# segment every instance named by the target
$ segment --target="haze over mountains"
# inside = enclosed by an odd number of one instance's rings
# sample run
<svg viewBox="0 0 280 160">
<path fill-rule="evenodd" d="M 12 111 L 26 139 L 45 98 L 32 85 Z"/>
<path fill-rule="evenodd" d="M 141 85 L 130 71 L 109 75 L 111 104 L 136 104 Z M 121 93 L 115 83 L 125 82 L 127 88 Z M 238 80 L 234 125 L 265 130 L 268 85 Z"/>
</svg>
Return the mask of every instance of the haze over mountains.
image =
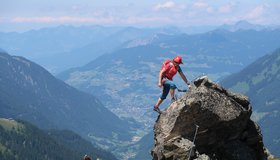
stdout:
<svg viewBox="0 0 280 160">
<path fill-rule="evenodd" d="M 27 31 L 22 33 L 10 32 L 0 32 L 0 48 L 4 49 L 9 53 L 13 55 L 23 56 L 39 64 L 52 73 L 56 74 L 64 70 L 74 67 L 82 66 L 101 55 L 106 53 L 110 53 L 120 48 L 126 47 L 129 41 L 133 40 L 133 46 L 149 43 L 156 34 L 162 34 L 175 35 L 184 33 L 193 34 L 204 33 L 217 28 L 236 31 L 239 30 L 247 30 L 251 29 L 255 30 L 272 29 L 278 28 L 273 26 L 263 26 L 257 25 L 244 21 L 240 21 L 233 25 L 215 26 L 200 26 L 184 28 L 171 27 L 155 28 L 116 27 L 94 26 L 83 26 L 79 27 L 67 26 L 63 26 Z"/>
<path fill-rule="evenodd" d="M 11 54 L 16 55 L 23 56 L 32 60 L 40 64 L 53 73 L 58 73 L 69 68 L 83 65 L 103 54 L 111 52 L 121 47 L 123 43 L 139 38 L 145 38 L 150 37 L 158 33 L 166 33 L 171 34 L 180 33 L 179 29 L 170 27 L 171 28 L 146 28 L 122 27 L 85 26 L 78 27 L 68 26 L 60 26 L 58 27 L 41 29 L 39 30 L 33 30 L 22 33 L 17 33 L 13 32 L 7 33 L 0 33 L 0 48 L 4 49 Z"/>
<path fill-rule="evenodd" d="M 273 51 L 280 46 L 280 29 L 254 25 L 244 22 L 240 23 L 232 26 L 222 26 L 218 29 L 204 33 L 194 34 L 186 34 L 184 30 L 173 27 L 156 29 L 155 28 L 109 27 L 96 26 L 92 27 L 78 27 L 64 26 L 21 33 L 0 33 L 0 84 L 0 117 L 24 119 L 41 128 L 67 128 L 86 138 L 98 146 L 111 151 L 119 158 L 126 159 L 131 158 L 139 153 L 135 158 L 143 157 L 150 145 L 146 143 L 150 138 L 151 133 L 142 140 L 134 145 L 144 134 L 149 133 L 154 123 L 156 115 L 151 109 L 161 91 L 156 85 L 158 72 L 163 61 L 168 58 L 172 58 L 179 53 L 183 58 L 184 63 L 181 67 L 191 81 L 200 74 L 206 74 L 212 79 L 219 81 L 223 78 L 242 69 L 260 57 Z M 274 110 L 258 110 L 257 116 L 263 123 L 263 127 L 269 126 L 271 120 L 275 120 L 272 115 L 278 115 Z M 61 71 L 68 69 L 56 76 L 69 84 L 68 85 L 52 76 L 45 68 L 56 74 Z M 174 79 L 180 88 L 187 88 L 178 77 Z M 44 67 L 43 68 L 23 57 L 12 56 L 8 54 L 26 56 Z M 275 144 L 268 139 L 268 146 L 273 148 Z M 260 102 L 261 106 L 265 104 L 271 104 L 269 100 Z M 278 92 L 271 92 L 272 97 L 277 97 Z M 252 90 L 252 97 L 257 96 Z M 278 74 L 274 68 L 271 72 Z M 265 132 L 270 131 L 269 127 Z M 109 111 L 113 111 L 117 116 Z M 162 107 L 166 107 L 166 103 Z"/>
<path fill-rule="evenodd" d="M 234 31 L 243 30 L 254 30 L 258 31 L 267 29 L 269 30 L 279 28 L 279 26 L 266 26 L 254 24 L 249 23 L 248 21 L 242 20 L 240 21 L 239 21 L 234 25 L 228 25 L 226 24 L 219 27 L 219 28 L 228 30 L 234 32 Z"/>
</svg>

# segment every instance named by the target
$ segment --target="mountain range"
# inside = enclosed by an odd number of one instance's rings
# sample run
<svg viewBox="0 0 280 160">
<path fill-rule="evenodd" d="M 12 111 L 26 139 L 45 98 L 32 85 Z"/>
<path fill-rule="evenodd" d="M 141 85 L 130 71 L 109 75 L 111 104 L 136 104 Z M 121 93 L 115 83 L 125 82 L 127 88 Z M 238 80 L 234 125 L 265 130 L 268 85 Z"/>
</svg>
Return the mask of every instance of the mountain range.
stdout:
<svg viewBox="0 0 280 160">
<path fill-rule="evenodd" d="M 279 110 L 280 102 L 279 96 L 280 94 L 280 48 L 272 53 L 264 56 L 245 68 L 241 71 L 230 76 L 224 79 L 221 83 L 226 87 L 230 88 L 231 90 L 240 92 L 249 96 L 253 106 L 254 115 L 254 119 L 259 123 L 263 131 L 264 141 L 266 145 L 273 154 L 280 156 L 280 145 L 279 141 L 280 137 L 280 124 L 279 126 L 280 118 L 280 108 Z"/>
<path fill-rule="evenodd" d="M 245 20 L 240 20 L 242 21 L 239 21 L 232 25 L 225 24 L 219 27 L 220 28 L 224 29 L 235 32 L 233 31 L 244 30 L 254 30 L 258 31 L 266 29 L 274 29 L 280 26 L 268 26 L 253 24 Z"/>
<path fill-rule="evenodd" d="M 150 127 L 154 118 L 150 115 L 150 111 L 161 91 L 156 87 L 158 72 L 161 65 L 165 59 L 172 58 L 176 55 L 182 55 L 184 64 L 181 66 L 190 81 L 201 74 L 206 73 L 211 79 L 218 80 L 230 74 L 238 71 L 261 56 L 272 51 L 280 45 L 280 30 L 266 30 L 262 31 L 246 30 L 242 30 L 234 32 L 223 30 L 217 30 L 206 33 L 194 35 L 180 34 L 182 35 L 173 35 L 157 34 L 148 44 L 125 48 L 120 49 L 114 52 L 100 56 L 86 65 L 78 68 L 73 68 L 56 76 L 73 87 L 92 94 L 99 98 L 105 106 L 118 115 L 124 117 L 132 117 Z M 187 88 L 177 76 L 176 83 L 181 88 Z"/>
<path fill-rule="evenodd" d="M 240 21 L 235 24 L 218 26 L 191 26 L 182 28 L 169 26 L 170 27 L 147 28 L 103 26 L 96 25 L 94 26 L 72 26 L 62 25 L 57 27 L 45 28 L 27 31 L 21 33 L 17 32 L 0 32 L 0 48 L 4 48 L 9 53 L 13 55 L 23 56 L 41 65 L 53 74 L 57 74 L 62 71 L 70 68 L 84 65 L 94 59 L 103 54 L 110 53 L 118 49 L 125 47 L 125 43 L 129 42 L 129 46 L 134 45 L 141 45 L 149 43 L 157 34 L 176 35 L 184 33 L 192 35 L 205 33 L 217 29 L 223 29 L 228 31 L 255 30 L 255 31 L 280 29 L 280 26 L 263 26 L 250 23 L 246 21 Z"/>
<path fill-rule="evenodd" d="M 93 26 L 82 26 L 78 27 L 68 26 L 58 26 L 60 27 L 45 28 L 37 30 L 33 30 L 21 33 L 13 32 L 0 32 L 0 48 L 4 49 L 11 54 L 25 57 L 39 64 L 52 73 L 56 74 L 62 71 L 73 67 L 77 67 L 85 64 L 99 56 L 106 53 L 109 53 L 121 47 L 123 43 L 131 40 L 151 37 L 158 33 L 174 34 L 182 32 L 179 29 L 170 27 L 164 28 L 146 28 L 124 27 L 115 27 Z M 136 42 L 133 43 L 143 43 L 142 41 Z"/>
<path fill-rule="evenodd" d="M 0 57 L 0 117 L 7 118 L 19 119 L 27 121 L 40 128 L 45 129 L 66 129 L 71 130 L 97 145 L 107 149 L 118 148 L 118 143 L 124 144 L 126 143 L 130 143 L 132 139 L 132 132 L 140 126 L 132 120 L 123 120 L 118 117 L 107 109 L 103 105 L 97 98 L 89 94 L 80 91 L 66 84 L 62 81 L 57 79 L 40 66 L 22 57 L 14 56 L 1 52 Z"/>
</svg>

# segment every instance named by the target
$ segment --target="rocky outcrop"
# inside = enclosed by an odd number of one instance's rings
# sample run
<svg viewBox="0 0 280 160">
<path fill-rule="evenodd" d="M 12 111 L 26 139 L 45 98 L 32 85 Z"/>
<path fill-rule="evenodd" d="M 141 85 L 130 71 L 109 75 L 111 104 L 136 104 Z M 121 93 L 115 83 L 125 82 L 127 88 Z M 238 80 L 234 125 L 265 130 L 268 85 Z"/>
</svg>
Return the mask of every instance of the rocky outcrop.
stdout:
<svg viewBox="0 0 280 160">
<path fill-rule="evenodd" d="M 250 118 L 252 110 L 248 97 L 230 92 L 218 85 L 212 82 L 205 76 L 194 81 L 195 87 L 192 91 L 187 93 L 178 100 L 170 105 L 158 118 L 154 127 L 154 135 L 155 145 L 151 153 L 154 160 L 180 160 L 193 159 L 206 160 L 210 159 L 225 160 L 260 160 L 267 159 L 260 129 L 257 124 L 253 122 Z M 193 140 L 196 135 L 195 143 Z"/>
</svg>

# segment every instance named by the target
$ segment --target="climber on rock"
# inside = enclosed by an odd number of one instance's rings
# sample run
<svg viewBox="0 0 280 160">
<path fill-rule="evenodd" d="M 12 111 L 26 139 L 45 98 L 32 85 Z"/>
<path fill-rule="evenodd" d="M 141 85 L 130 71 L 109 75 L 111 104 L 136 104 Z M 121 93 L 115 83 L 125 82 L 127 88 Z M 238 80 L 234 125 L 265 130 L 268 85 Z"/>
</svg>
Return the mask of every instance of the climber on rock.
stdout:
<svg viewBox="0 0 280 160">
<path fill-rule="evenodd" d="M 177 88 L 174 82 L 173 81 L 173 76 L 176 75 L 176 74 L 178 71 L 181 77 L 188 86 L 188 87 L 191 91 L 191 86 L 189 82 L 186 77 L 182 71 L 180 67 L 180 64 L 183 64 L 182 59 L 182 57 L 178 56 L 176 56 L 173 60 L 167 59 L 169 60 L 164 61 L 159 74 L 158 85 L 161 89 L 163 87 L 162 93 L 157 102 L 154 106 L 154 111 L 156 111 L 159 113 L 161 112 L 159 108 L 160 105 L 166 98 L 169 92 L 170 92 L 172 102 L 176 101 L 175 93 L 175 89 Z"/>
</svg>

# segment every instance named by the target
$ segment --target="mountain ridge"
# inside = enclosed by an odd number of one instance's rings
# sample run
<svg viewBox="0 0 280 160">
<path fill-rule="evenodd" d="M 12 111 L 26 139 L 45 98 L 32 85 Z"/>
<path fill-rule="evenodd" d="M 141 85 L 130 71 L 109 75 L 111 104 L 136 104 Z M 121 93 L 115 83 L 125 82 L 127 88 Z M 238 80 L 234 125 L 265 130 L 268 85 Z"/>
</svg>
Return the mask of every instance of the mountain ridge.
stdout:
<svg viewBox="0 0 280 160">
<path fill-rule="evenodd" d="M 278 95 L 280 95 L 279 89 L 280 83 L 279 84 L 280 76 L 280 47 L 270 54 L 264 56 L 259 59 L 239 72 L 232 75 L 228 77 L 221 81 L 224 86 L 232 90 L 245 94 L 249 96 L 253 105 L 255 106 L 254 111 L 254 117 L 258 122 L 263 129 L 264 139 L 265 143 L 273 154 L 280 156 L 278 139 L 280 134 L 279 130 L 280 130 L 278 122 L 280 121 L 279 108 L 280 101 Z"/>
<path fill-rule="evenodd" d="M 132 132 L 138 125 L 132 121 L 122 120 L 103 106 L 103 104 L 95 97 L 89 94 L 80 91 L 66 84 L 62 81 L 57 79 L 42 67 L 24 58 L 16 56 L 11 56 L 6 53 L 0 53 L 0 117 L 8 118 L 21 119 L 29 122 L 43 129 L 66 129 L 71 130 L 101 147 L 114 148 L 120 143 L 129 143 L 132 138 Z"/>
<path fill-rule="evenodd" d="M 79 136 L 71 131 L 49 130 L 41 130 L 26 121 L 9 119 L 0 118 L 0 134 L 1 132 L 0 141 L 0 158 L 5 160 L 16 159 L 47 159 L 51 160 L 60 159 L 80 159 L 86 154 L 92 155 L 92 158 L 98 158 L 110 160 L 112 159 L 116 160 L 116 158 L 110 153 L 106 151 L 93 147 L 91 143 L 83 139 Z"/>
</svg>

